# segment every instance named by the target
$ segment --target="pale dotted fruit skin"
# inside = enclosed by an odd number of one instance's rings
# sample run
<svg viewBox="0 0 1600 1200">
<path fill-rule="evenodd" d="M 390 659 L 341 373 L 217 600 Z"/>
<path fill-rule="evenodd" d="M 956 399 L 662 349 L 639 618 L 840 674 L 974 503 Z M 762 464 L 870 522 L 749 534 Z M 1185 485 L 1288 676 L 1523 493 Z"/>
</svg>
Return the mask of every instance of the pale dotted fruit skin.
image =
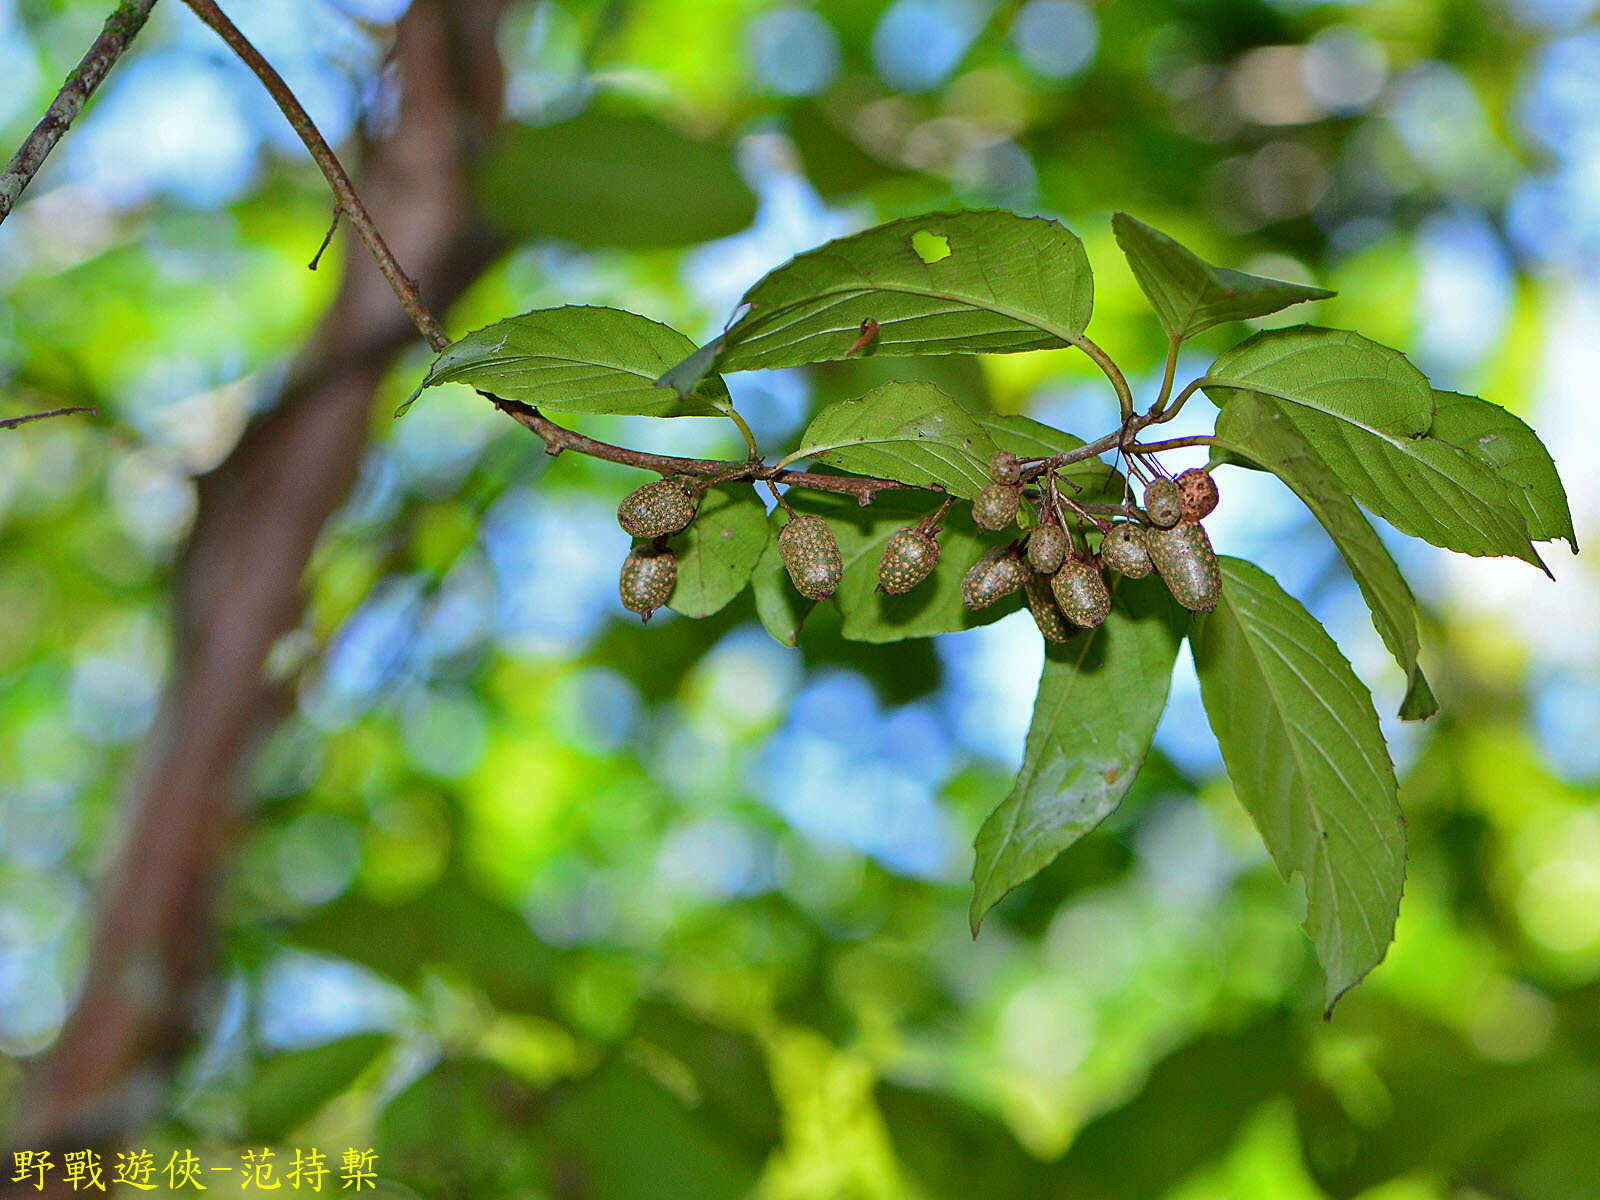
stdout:
<svg viewBox="0 0 1600 1200">
<path fill-rule="evenodd" d="M 1067 535 L 1059 525 L 1042 525 L 1030 533 L 1027 548 L 1027 558 L 1030 566 L 1041 575 L 1052 575 L 1059 569 L 1066 555 L 1067 547 Z"/>
<path fill-rule="evenodd" d="M 1185 521 L 1170 529 L 1146 531 L 1146 543 L 1154 566 L 1178 603 L 1191 611 L 1206 613 L 1213 611 L 1220 597 L 1221 579 L 1216 557 L 1206 532 L 1198 522 Z"/>
<path fill-rule="evenodd" d="M 980 559 L 964 576 L 961 589 L 963 601 L 967 608 L 977 610 L 985 608 L 1021 588 L 1028 579 L 1029 573 L 1025 565 L 1015 556 L 1008 554 L 1000 557 Z"/>
<path fill-rule="evenodd" d="M 1170 480 L 1157 477 L 1148 484 L 1144 491 L 1143 506 L 1151 523 L 1159 529 L 1171 528 L 1177 524 L 1182 517 L 1180 492 L 1177 484 Z"/>
<path fill-rule="evenodd" d="M 700 499 L 685 489 L 678 479 L 660 479 L 643 485 L 626 496 L 619 506 L 617 515 L 620 526 L 633 537 L 647 539 L 674 534 L 686 528 L 696 515 Z"/>
<path fill-rule="evenodd" d="M 1019 485 L 1022 481 L 1022 468 L 1018 456 L 1007 450 L 998 450 L 991 459 L 989 469 L 991 479 L 997 483 L 1010 486 Z"/>
<path fill-rule="evenodd" d="M 984 488 L 973 502 L 972 514 L 975 523 L 983 529 L 996 531 L 1006 528 L 1015 520 L 1018 511 L 1021 489 L 1017 486 L 992 483 Z"/>
<path fill-rule="evenodd" d="M 1219 498 L 1217 485 L 1208 472 L 1199 468 L 1190 468 L 1179 474 L 1175 480 L 1179 489 L 1182 519 L 1186 521 L 1200 521 L 1216 509 Z"/>
<path fill-rule="evenodd" d="M 1074 557 L 1066 560 L 1051 581 L 1052 592 L 1061 611 L 1073 624 L 1086 628 L 1098 626 L 1109 613 L 1111 602 L 1109 591 L 1099 570 L 1091 564 Z"/>
<path fill-rule="evenodd" d="M 842 557 L 836 538 L 824 520 L 812 515 L 792 516 L 779 535 L 780 554 L 793 584 L 802 596 L 815 601 L 826 600 L 838 588 L 842 575 Z"/>
<path fill-rule="evenodd" d="M 1104 538 L 1099 551 L 1102 564 L 1128 578 L 1143 578 L 1151 573 L 1153 566 L 1146 545 L 1144 527 L 1132 524 L 1116 524 Z"/>
<path fill-rule="evenodd" d="M 928 577 L 937 565 L 940 555 L 940 547 L 937 541 L 914 526 L 897 530 L 887 541 L 878 568 L 878 590 L 888 594 L 901 594 L 909 591 Z"/>
<path fill-rule="evenodd" d="M 1077 629 L 1068 623 L 1054 599 L 1048 578 L 1042 575 L 1034 574 L 1027 579 L 1024 586 L 1029 608 L 1038 629 L 1047 641 L 1061 643 L 1069 640 L 1077 634 Z"/>
<path fill-rule="evenodd" d="M 665 605 L 673 592 L 677 577 L 676 556 L 669 550 L 658 551 L 634 549 L 625 559 L 620 576 L 619 591 L 623 605 L 647 622 L 655 609 Z"/>
</svg>

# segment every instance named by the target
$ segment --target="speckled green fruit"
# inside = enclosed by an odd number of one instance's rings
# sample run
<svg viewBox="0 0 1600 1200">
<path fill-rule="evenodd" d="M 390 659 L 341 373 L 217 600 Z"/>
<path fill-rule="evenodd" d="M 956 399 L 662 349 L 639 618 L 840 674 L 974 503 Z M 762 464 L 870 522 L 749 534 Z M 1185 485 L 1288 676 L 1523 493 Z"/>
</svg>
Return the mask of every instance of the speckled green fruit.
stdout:
<svg viewBox="0 0 1600 1200">
<path fill-rule="evenodd" d="M 1184 521 L 1171 529 L 1146 531 L 1146 543 L 1154 566 L 1178 603 L 1191 611 L 1208 613 L 1214 610 L 1221 593 L 1221 579 L 1216 557 L 1206 532 L 1198 522 Z"/>
<path fill-rule="evenodd" d="M 968 571 L 962 581 L 962 599 L 967 608 L 977 610 L 987 607 L 1022 587 L 1029 576 L 1028 568 L 1012 553 L 995 557 L 985 556 Z"/>
<path fill-rule="evenodd" d="M 984 488 L 973 502 L 972 514 L 974 522 L 983 529 L 994 531 L 1004 529 L 1014 521 L 1018 511 L 1021 489 L 1017 486 L 992 483 Z"/>
<path fill-rule="evenodd" d="M 688 491 L 679 479 L 660 479 L 640 486 L 623 499 L 617 513 L 619 525 L 633 537 L 647 539 L 676 533 L 686 528 L 697 513 L 699 498 Z"/>
<path fill-rule="evenodd" d="M 1181 496 L 1177 484 L 1165 478 L 1157 477 L 1146 486 L 1143 497 L 1143 506 L 1151 523 L 1158 528 L 1165 529 L 1176 525 L 1181 518 Z"/>
<path fill-rule="evenodd" d="M 1002 485 L 1014 486 L 1022 483 L 1022 468 L 1018 456 L 1010 451 L 998 450 L 990 460 L 990 479 Z"/>
<path fill-rule="evenodd" d="M 914 525 L 896 531 L 885 544 L 878 568 L 878 590 L 890 594 L 901 594 L 910 590 L 929 576 L 939 562 L 940 550 L 939 543 Z"/>
<path fill-rule="evenodd" d="M 1041 575 L 1035 574 L 1029 576 L 1024 585 L 1029 609 L 1038 629 L 1048 642 L 1065 642 L 1075 635 L 1076 629 L 1069 624 L 1056 603 L 1052 594 L 1049 579 Z"/>
<path fill-rule="evenodd" d="M 1065 531 L 1057 524 L 1046 524 L 1035 529 L 1029 536 L 1027 548 L 1027 557 L 1029 565 L 1040 574 L 1051 575 L 1057 571 L 1066 555 L 1068 540 Z"/>
<path fill-rule="evenodd" d="M 1052 591 L 1057 604 L 1067 619 L 1076 625 L 1087 628 L 1098 626 L 1109 613 L 1111 601 L 1109 591 L 1098 567 L 1074 557 L 1066 560 L 1052 579 Z"/>
<path fill-rule="evenodd" d="M 779 534 L 779 548 L 782 559 L 795 588 L 808 599 L 820 601 L 832 595 L 839 585 L 842 575 L 842 557 L 837 540 L 825 521 L 813 515 L 796 515 L 791 518 Z"/>
<path fill-rule="evenodd" d="M 621 570 L 619 590 L 624 607 L 640 615 L 647 622 L 654 610 L 666 604 L 674 589 L 677 577 L 676 556 L 669 550 L 634 549 L 626 558 Z"/>
<path fill-rule="evenodd" d="M 1154 569 L 1145 542 L 1145 532 L 1142 526 L 1124 523 L 1115 525 L 1102 541 L 1099 553 L 1103 565 L 1129 578 L 1144 578 Z"/>
<path fill-rule="evenodd" d="M 1217 486 L 1208 472 L 1199 468 L 1190 468 L 1179 474 L 1175 480 L 1179 489 L 1182 520 L 1198 522 L 1216 509 L 1219 498 Z"/>
</svg>

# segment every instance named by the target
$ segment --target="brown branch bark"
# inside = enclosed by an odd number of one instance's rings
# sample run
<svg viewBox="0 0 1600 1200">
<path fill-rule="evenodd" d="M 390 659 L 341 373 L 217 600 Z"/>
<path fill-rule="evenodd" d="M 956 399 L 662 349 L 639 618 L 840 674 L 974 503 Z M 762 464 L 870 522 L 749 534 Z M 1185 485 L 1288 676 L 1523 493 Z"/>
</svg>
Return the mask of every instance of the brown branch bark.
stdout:
<svg viewBox="0 0 1600 1200">
<path fill-rule="evenodd" d="M 44 115 L 0 174 L 0 222 L 4 221 L 14 208 L 20 196 L 105 77 L 145 24 L 156 0 L 123 0 L 108 17 L 101 31 L 64 83 Z"/>
<path fill-rule="evenodd" d="M 274 703 L 261 671 L 272 643 L 301 619 L 301 577 L 321 530 L 348 490 L 367 439 L 375 395 L 391 361 L 416 336 L 381 274 L 353 253 L 341 290 L 272 411 L 248 432 L 224 464 L 201 481 L 198 515 L 174 584 L 178 657 L 156 726 L 126 799 L 121 844 L 100 894 L 82 995 L 30 1089 L 21 1146 L 94 1146 L 149 1117 L 161 1100 L 165 1073 L 191 1036 L 194 1011 L 209 972 L 214 934 L 212 891 L 237 820 L 236 780 Z M 501 0 L 416 0 L 396 34 L 404 95 L 398 132 L 370 152 L 365 176 L 373 211 L 381 215 L 397 250 L 416 266 L 418 291 L 440 307 L 452 301 L 489 261 L 491 249 L 473 229 L 464 180 L 466 164 L 498 113 L 500 85 L 494 35 Z"/>
<path fill-rule="evenodd" d="M 92 406 L 74 406 L 48 411 L 32 413 L 0 420 L 0 430 L 9 430 L 35 421 L 76 414 L 98 415 L 98 409 Z"/>
</svg>

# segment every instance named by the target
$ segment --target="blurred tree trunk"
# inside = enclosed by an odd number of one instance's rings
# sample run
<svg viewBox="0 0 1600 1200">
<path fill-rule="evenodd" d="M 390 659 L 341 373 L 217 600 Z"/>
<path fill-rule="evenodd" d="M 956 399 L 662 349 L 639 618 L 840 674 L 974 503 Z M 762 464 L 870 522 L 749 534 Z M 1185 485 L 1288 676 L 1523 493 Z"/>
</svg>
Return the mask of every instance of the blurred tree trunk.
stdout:
<svg viewBox="0 0 1600 1200">
<path fill-rule="evenodd" d="M 342 287 L 271 411 L 252 427 L 223 464 L 200 481 L 197 519 L 174 582 L 177 663 L 156 726 L 127 790 L 120 842 L 101 889 L 84 989 L 58 1041 L 24 1091 L 19 1146 L 76 1148 L 106 1144 L 160 1110 L 173 1062 L 191 1040 L 198 1001 L 211 974 L 216 928 L 213 904 L 218 876 L 243 814 L 238 789 L 241 772 L 280 707 L 263 677 L 263 664 L 275 640 L 299 622 L 303 607 L 301 577 L 323 527 L 348 492 L 368 439 L 375 393 L 396 355 L 419 338 L 361 245 L 351 236 Z M 394 136 L 370 147 L 360 172 L 363 197 L 401 262 L 435 310 L 446 308 L 487 265 L 492 249 L 472 223 L 464 175 L 498 119 L 502 85 L 494 35 L 502 0 L 417 0 L 398 26 L 396 50 L 403 96 Z"/>
</svg>

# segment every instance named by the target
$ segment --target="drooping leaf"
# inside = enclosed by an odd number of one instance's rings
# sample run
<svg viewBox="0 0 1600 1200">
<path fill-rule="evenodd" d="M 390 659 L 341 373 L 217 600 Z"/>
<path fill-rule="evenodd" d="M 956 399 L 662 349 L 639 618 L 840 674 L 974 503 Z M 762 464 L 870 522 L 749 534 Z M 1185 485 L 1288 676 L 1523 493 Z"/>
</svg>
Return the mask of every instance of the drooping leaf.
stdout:
<svg viewBox="0 0 1600 1200">
<path fill-rule="evenodd" d="M 324 1104 L 345 1090 L 389 1042 L 388 1034 L 369 1033 L 345 1037 L 318 1046 L 271 1055 L 257 1066 L 244 1092 L 244 1131 L 250 1140 L 268 1142 L 280 1139 L 315 1114 Z"/>
<path fill-rule="evenodd" d="M 736 233 L 754 220 L 755 198 L 738 173 L 732 150 L 727 144 L 695 139 L 649 116 L 591 109 L 570 120 L 547 126 L 510 125 L 488 157 L 479 177 L 479 199 L 495 225 L 514 238 L 554 238 L 585 246 L 640 249 L 691 244 Z"/>
<path fill-rule="evenodd" d="M 803 253 L 757 282 L 744 296 L 740 317 L 724 332 L 714 366 L 724 371 L 787 366 L 844 358 L 851 353 L 908 354 L 1023 351 L 1079 343 L 1092 311 L 1092 277 L 1081 241 L 1057 222 L 999 211 L 963 211 L 897 220 Z M 877 331 L 870 344 L 856 351 L 864 322 L 875 322 Z"/>
<path fill-rule="evenodd" d="M 1230 401 L 1218 416 L 1217 436 L 1246 454 L 1255 463 L 1277 475 L 1295 492 L 1326 530 L 1346 562 L 1372 614 L 1375 627 L 1409 681 L 1399 715 L 1406 719 L 1425 719 L 1439 708 L 1418 663 L 1419 643 L 1414 596 L 1382 540 L 1349 495 L 1271 401 L 1243 393 Z"/>
<path fill-rule="evenodd" d="M 1528 538 L 1522 515 L 1496 474 L 1480 460 L 1427 433 L 1433 417 L 1433 394 L 1425 379 L 1400 354 L 1354 334 L 1302 327 L 1259 334 L 1220 357 L 1208 373 L 1207 394 L 1221 406 L 1243 391 L 1270 398 L 1338 480 L 1362 504 L 1400 529 L 1444 548 L 1474 555 L 1510 555 L 1543 567 Z"/>
<path fill-rule="evenodd" d="M 1306 928 L 1324 970 L 1326 1009 L 1382 960 L 1393 934 L 1405 872 L 1405 833 L 1394 774 L 1369 693 L 1321 625 L 1261 569 L 1241 560 L 1222 556 L 1223 596 L 1215 612 L 1192 623 L 1191 634 L 1204 705 L 1237 796 L 1252 818 L 1282 875 L 1303 877 L 1307 902 Z"/>
<path fill-rule="evenodd" d="M 1137 280 L 1169 336 L 1179 341 L 1224 322 L 1263 316 L 1298 303 L 1330 297 L 1335 293 L 1318 287 L 1262 277 L 1209 264 L 1169 236 L 1121 211 L 1113 215 L 1113 230 Z"/>
<path fill-rule="evenodd" d="M 699 618 L 716 613 L 744 589 L 767 543 L 769 524 L 766 509 L 751 487 L 742 484 L 708 489 L 692 524 L 670 543 L 677 557 L 677 581 L 668 606 L 685 616 Z"/>
<path fill-rule="evenodd" d="M 986 820 L 977 835 L 970 919 L 974 934 L 988 910 L 1013 887 L 1028 879 L 1112 812 L 1131 786 L 1145 758 L 1167 698 L 1173 666 L 1184 629 L 1183 615 L 1158 580 L 1121 581 L 1110 614 L 1102 624 L 1064 644 L 1048 646 L 1021 769 L 1010 793 Z"/>
<path fill-rule="evenodd" d="M 1530 539 L 1537 542 L 1565 538 L 1576 553 L 1575 531 L 1565 491 L 1551 456 L 1533 430 L 1518 417 L 1502 407 L 1476 397 L 1436 390 L 1434 421 L 1429 434 L 1480 460 L 1496 473 L 1523 514 Z"/>
<path fill-rule="evenodd" d="M 974 414 L 976 421 L 990 436 L 997 447 L 1025 458 L 1037 458 L 1077 449 L 1084 444 L 1081 438 L 1022 415 L 982 412 Z M 1084 500 L 1120 500 L 1122 492 L 1122 475 L 1098 457 L 1067 465 L 1059 474 L 1079 485 L 1084 491 L 1075 497 Z"/>
<path fill-rule="evenodd" d="M 468 334 L 445 349 L 435 359 L 412 401 L 425 387 L 455 382 L 551 411 L 654 416 L 717 416 L 730 405 L 725 385 L 716 375 L 702 378 L 688 399 L 654 382 L 664 369 L 693 349 L 693 343 L 675 329 L 635 313 L 603 307 L 565 306 L 520 314 Z"/>
<path fill-rule="evenodd" d="M 941 488 L 954 495 L 972 498 L 989 483 L 988 464 L 996 449 L 988 435 L 956 401 L 933 385 L 920 380 L 888 383 L 861 398 L 832 404 L 817 414 L 800 439 L 800 447 L 790 458 L 814 461 L 861 474 L 881 477 L 919 486 Z"/>
</svg>

